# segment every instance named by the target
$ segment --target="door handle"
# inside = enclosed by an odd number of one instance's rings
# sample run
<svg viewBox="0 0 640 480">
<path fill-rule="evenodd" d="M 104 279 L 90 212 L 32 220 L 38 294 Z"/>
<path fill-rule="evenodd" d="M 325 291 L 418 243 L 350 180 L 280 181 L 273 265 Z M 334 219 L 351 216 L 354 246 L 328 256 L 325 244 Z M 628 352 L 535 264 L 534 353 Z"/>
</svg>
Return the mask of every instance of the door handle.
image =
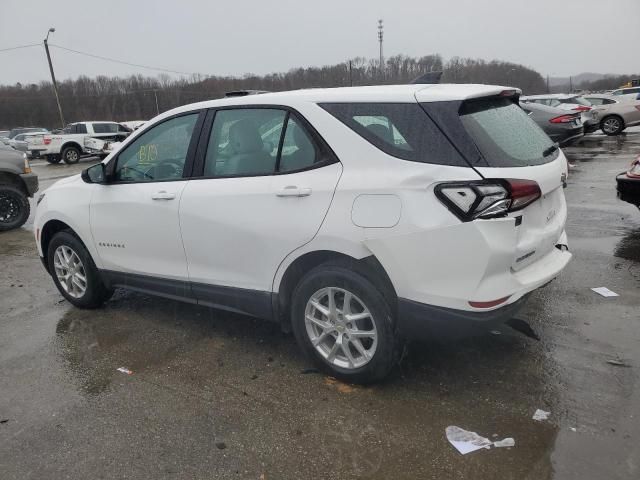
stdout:
<svg viewBox="0 0 640 480">
<path fill-rule="evenodd" d="M 158 191 L 160 192 L 153 193 L 151 197 L 153 201 L 154 200 L 171 200 L 175 199 L 175 194 L 173 193 L 169 193 L 165 191 Z"/>
<path fill-rule="evenodd" d="M 287 186 L 277 192 L 275 196 L 282 197 L 303 197 L 311 195 L 313 189 L 309 188 L 300 188 L 296 186 Z"/>
</svg>

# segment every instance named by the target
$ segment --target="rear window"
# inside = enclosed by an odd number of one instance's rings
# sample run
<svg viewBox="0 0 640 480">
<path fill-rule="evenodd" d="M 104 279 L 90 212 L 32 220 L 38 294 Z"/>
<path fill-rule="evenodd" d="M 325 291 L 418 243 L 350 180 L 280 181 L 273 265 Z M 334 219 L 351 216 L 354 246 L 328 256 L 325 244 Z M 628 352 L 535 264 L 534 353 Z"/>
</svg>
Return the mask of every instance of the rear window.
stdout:
<svg viewBox="0 0 640 480">
<path fill-rule="evenodd" d="M 531 118 L 516 104 L 507 98 L 495 97 L 490 97 L 463 102 L 459 112 L 460 119 L 465 129 L 490 167 L 517 167 L 544 164 L 553 160 L 559 155 L 558 150 L 552 151 L 553 142 Z"/>
<path fill-rule="evenodd" d="M 384 152 L 400 159 L 426 163 L 468 167 L 468 164 L 417 103 L 325 103 L 319 105 L 366 140 Z"/>
<path fill-rule="evenodd" d="M 590 106 L 590 103 L 586 100 L 582 98 L 578 97 L 571 97 L 573 98 L 561 99 L 561 103 L 576 104 L 582 105 L 585 106 Z"/>
<path fill-rule="evenodd" d="M 94 133 L 117 133 L 118 131 L 118 124 L 114 123 L 93 123 L 93 127 Z"/>
</svg>

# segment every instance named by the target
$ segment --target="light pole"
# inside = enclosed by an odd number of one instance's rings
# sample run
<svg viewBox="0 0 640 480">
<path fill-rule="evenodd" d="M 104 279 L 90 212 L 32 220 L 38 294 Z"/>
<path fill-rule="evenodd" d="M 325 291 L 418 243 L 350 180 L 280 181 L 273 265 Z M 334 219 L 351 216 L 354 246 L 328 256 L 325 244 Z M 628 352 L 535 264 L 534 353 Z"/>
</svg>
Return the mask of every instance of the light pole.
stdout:
<svg viewBox="0 0 640 480">
<path fill-rule="evenodd" d="M 383 61 L 384 63 L 383 54 L 383 20 L 379 18 L 378 23 L 378 28 L 379 50 L 379 63 L 380 73 L 381 79 L 384 78 L 384 66 Z"/>
<path fill-rule="evenodd" d="M 49 28 L 46 38 L 44 40 L 44 45 L 47 57 L 55 95 L 60 118 L 62 128 L 65 128 L 65 123 L 62 109 L 59 97 L 58 90 L 53 68 L 50 54 L 48 44 L 48 39 L 50 34 L 55 32 L 55 28 Z"/>
</svg>

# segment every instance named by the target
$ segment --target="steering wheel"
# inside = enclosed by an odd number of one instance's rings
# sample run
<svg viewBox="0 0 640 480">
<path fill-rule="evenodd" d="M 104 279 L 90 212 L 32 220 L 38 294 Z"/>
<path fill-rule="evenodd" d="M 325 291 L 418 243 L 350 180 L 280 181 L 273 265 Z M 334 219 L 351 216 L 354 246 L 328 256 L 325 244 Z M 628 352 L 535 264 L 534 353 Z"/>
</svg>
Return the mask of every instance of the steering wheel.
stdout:
<svg viewBox="0 0 640 480">
<path fill-rule="evenodd" d="M 150 179 L 154 179 L 154 177 L 148 173 L 135 167 L 130 166 L 126 166 L 125 169 L 130 170 L 137 173 L 142 175 L 142 176 Z"/>
<path fill-rule="evenodd" d="M 183 172 L 184 166 L 176 162 L 168 160 L 156 166 L 155 169 L 156 176 L 159 178 L 177 178 L 181 177 Z"/>
</svg>

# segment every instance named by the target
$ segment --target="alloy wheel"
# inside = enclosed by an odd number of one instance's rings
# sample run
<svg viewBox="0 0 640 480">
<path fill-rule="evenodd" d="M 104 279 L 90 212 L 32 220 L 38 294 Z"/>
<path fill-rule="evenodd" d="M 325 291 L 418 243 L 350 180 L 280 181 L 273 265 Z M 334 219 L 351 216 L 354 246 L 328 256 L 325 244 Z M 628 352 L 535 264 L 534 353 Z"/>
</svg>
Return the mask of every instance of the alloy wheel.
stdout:
<svg viewBox="0 0 640 480">
<path fill-rule="evenodd" d="M 308 301 L 305 310 L 305 326 L 308 337 L 316 351 L 330 364 L 346 369 L 355 369 L 366 365 L 374 356 L 378 343 L 378 334 L 375 322 L 370 311 L 362 300 L 347 290 L 335 287 L 325 287 L 314 293 Z"/>
<path fill-rule="evenodd" d="M 80 298 L 85 294 L 87 287 L 87 281 L 85 268 L 81 260 L 75 251 L 67 245 L 61 245 L 54 251 L 54 268 L 57 279 L 64 290 L 68 295 L 74 298 Z"/>
<path fill-rule="evenodd" d="M 606 119 L 603 123 L 603 127 L 602 127 L 606 134 L 607 133 L 614 133 L 619 130 L 620 126 L 620 122 L 618 119 L 614 118 L 608 118 L 610 119 Z"/>
<path fill-rule="evenodd" d="M 19 216 L 20 212 L 20 204 L 15 196 L 10 193 L 0 192 L 0 222 L 5 223 L 11 223 Z"/>
<path fill-rule="evenodd" d="M 74 162 L 79 159 L 78 153 L 74 150 L 68 150 L 66 154 L 66 160 L 71 161 L 69 162 Z"/>
</svg>

